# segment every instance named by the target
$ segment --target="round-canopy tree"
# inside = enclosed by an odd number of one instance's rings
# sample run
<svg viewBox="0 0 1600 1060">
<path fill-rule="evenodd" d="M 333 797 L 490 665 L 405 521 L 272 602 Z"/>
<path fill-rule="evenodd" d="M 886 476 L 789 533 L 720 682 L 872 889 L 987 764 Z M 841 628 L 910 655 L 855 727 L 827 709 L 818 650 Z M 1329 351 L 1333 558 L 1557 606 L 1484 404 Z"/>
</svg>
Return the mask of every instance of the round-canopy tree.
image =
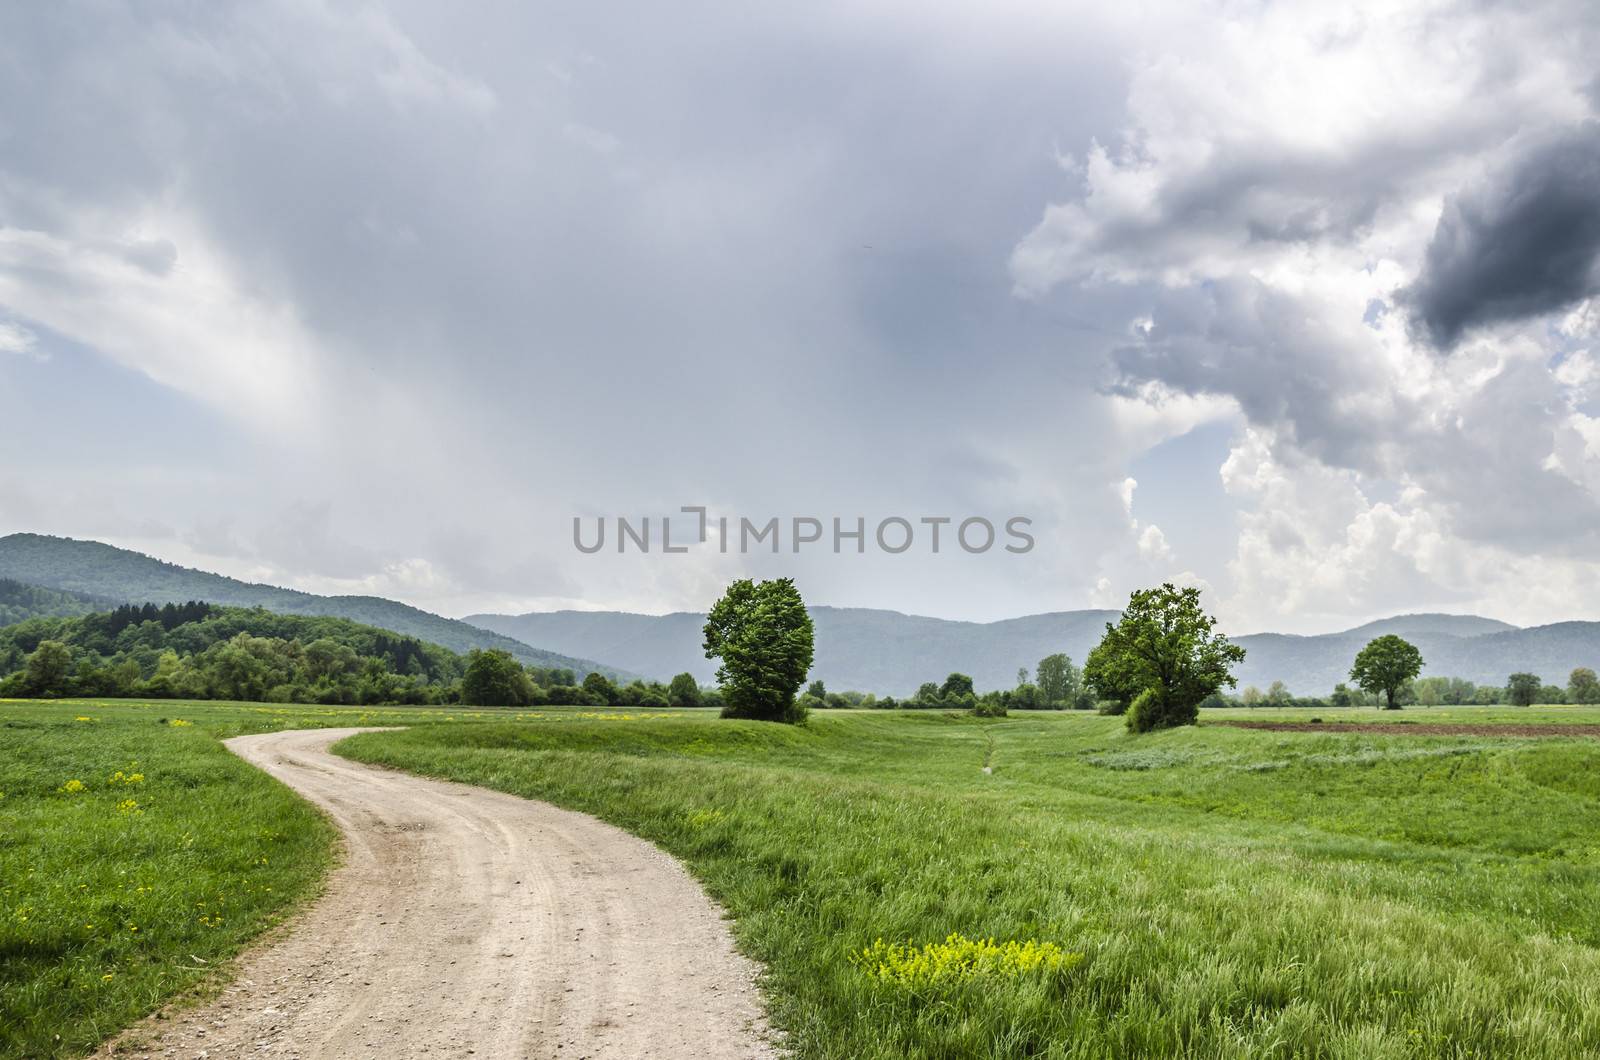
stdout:
<svg viewBox="0 0 1600 1060">
<path fill-rule="evenodd" d="M 1400 709 L 1395 697 L 1400 689 L 1417 676 L 1423 665 L 1423 658 L 1416 647 L 1398 636 L 1390 634 L 1375 638 L 1359 652 L 1354 661 L 1350 676 L 1365 692 L 1385 695 L 1385 709 Z"/>
<path fill-rule="evenodd" d="M 1138 732 L 1196 723 L 1199 703 L 1225 686 L 1237 684 L 1229 669 L 1244 659 L 1245 650 L 1214 630 L 1215 620 L 1201 609 L 1199 588 L 1179 589 L 1168 583 L 1154 589 L 1134 591 L 1117 625 L 1107 624 L 1105 637 L 1086 659 L 1084 678 L 1101 693 L 1117 696 L 1133 693 L 1133 704 L 1128 711 L 1127 726 Z"/>
<path fill-rule="evenodd" d="M 704 630 L 706 657 L 721 660 L 716 676 L 724 698 L 723 717 L 792 722 L 804 721 L 804 710 L 797 705 L 796 695 L 805 680 L 813 659 L 813 626 L 803 602 L 791 579 L 785 578 L 756 583 L 746 578 L 732 583 L 710 611 Z"/>
<path fill-rule="evenodd" d="M 1506 698 L 1509 703 L 1518 706 L 1530 706 L 1539 699 L 1542 688 L 1542 679 L 1537 675 L 1523 672 L 1510 675 L 1506 689 Z"/>
</svg>

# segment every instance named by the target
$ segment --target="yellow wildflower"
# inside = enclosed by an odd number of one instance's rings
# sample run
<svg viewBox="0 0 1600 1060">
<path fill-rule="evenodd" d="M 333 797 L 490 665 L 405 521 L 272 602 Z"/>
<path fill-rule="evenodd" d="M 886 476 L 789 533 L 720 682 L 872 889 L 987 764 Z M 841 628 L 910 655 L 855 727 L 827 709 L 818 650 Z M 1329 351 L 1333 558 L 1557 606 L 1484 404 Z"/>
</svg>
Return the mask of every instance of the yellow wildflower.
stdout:
<svg viewBox="0 0 1600 1060">
<path fill-rule="evenodd" d="M 71 794 L 80 792 L 84 790 L 84 785 L 79 779 L 70 779 L 58 790 L 63 793 Z"/>
<path fill-rule="evenodd" d="M 852 957 L 852 962 L 861 966 L 874 978 L 882 982 L 916 989 L 959 980 L 979 977 L 1013 979 L 1027 975 L 1070 970 L 1083 959 L 1083 954 L 1067 952 L 1053 942 L 1033 940 L 996 943 L 993 938 L 973 940 L 952 932 L 945 941 L 918 946 L 913 943 L 887 943 L 881 939 Z"/>
</svg>

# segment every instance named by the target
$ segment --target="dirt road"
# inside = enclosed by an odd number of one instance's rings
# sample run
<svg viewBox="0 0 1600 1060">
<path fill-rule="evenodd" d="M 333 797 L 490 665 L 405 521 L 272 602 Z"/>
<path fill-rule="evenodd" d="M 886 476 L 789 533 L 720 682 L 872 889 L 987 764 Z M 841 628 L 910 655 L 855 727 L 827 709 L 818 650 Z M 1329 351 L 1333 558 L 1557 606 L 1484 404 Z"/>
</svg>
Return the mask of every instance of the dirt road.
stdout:
<svg viewBox="0 0 1600 1060">
<path fill-rule="evenodd" d="M 593 818 L 487 790 L 380 770 L 333 756 L 327 747 L 356 729 L 246 735 L 227 742 L 231 750 L 280 779 L 328 812 L 344 834 L 348 852 L 325 892 L 279 939 L 242 958 L 236 978 L 215 1001 L 162 1020 L 147 1020 L 117 1043 L 123 1056 L 350 1058 L 354 1057 L 595 1058 L 693 1057 L 697 1060 L 773 1056 L 750 963 L 735 952 L 719 910 L 677 862 L 651 845 Z"/>
</svg>

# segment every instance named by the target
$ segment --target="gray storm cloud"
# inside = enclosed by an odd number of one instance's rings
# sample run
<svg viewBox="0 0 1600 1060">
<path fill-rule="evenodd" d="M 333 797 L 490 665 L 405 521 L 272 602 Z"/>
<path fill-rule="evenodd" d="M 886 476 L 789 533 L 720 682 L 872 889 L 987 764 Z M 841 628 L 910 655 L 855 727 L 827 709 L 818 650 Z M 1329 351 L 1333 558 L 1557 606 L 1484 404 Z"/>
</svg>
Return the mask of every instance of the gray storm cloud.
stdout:
<svg viewBox="0 0 1600 1060">
<path fill-rule="evenodd" d="M 1600 289 L 1600 122 L 1592 121 L 1534 141 L 1490 178 L 1448 200 L 1428 249 L 1421 275 L 1402 295 L 1418 330 L 1439 349 L 1453 348 L 1470 328 L 1521 320 L 1564 308 Z"/>
</svg>

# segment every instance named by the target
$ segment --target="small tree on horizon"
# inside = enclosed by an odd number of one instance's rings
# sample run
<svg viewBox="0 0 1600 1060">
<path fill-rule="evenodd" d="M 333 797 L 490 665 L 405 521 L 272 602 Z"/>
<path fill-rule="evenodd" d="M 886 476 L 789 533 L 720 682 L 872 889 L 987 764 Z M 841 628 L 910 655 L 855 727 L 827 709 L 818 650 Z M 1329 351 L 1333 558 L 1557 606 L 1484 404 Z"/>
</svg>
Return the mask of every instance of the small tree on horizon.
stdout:
<svg viewBox="0 0 1600 1060">
<path fill-rule="evenodd" d="M 939 690 L 940 697 L 945 700 L 952 700 L 967 696 L 975 696 L 975 689 L 973 680 L 970 676 L 957 672 L 951 672 Z"/>
<path fill-rule="evenodd" d="M 1383 695 L 1386 701 L 1385 709 L 1400 709 L 1396 698 L 1401 689 L 1420 672 L 1424 660 L 1416 647 L 1397 635 L 1387 634 L 1371 641 L 1357 654 L 1350 672 L 1350 679 L 1366 692 Z"/>
<path fill-rule="evenodd" d="M 42 640 L 26 659 L 23 672 L 23 690 L 32 695 L 59 695 L 65 693 L 72 661 L 71 651 L 65 643 L 53 640 Z"/>
<path fill-rule="evenodd" d="M 697 681 L 691 673 L 683 672 L 675 676 L 669 684 L 667 696 L 670 705 L 676 707 L 699 707 L 703 701 Z"/>
<path fill-rule="evenodd" d="M 1591 704 L 1600 703 L 1600 682 L 1594 670 L 1586 667 L 1579 667 L 1572 670 L 1569 676 L 1567 695 L 1568 702 L 1575 704 Z"/>
<path fill-rule="evenodd" d="M 1538 700 L 1542 685 L 1542 681 L 1538 675 L 1523 672 L 1510 675 L 1507 682 L 1505 697 L 1510 704 L 1523 707 L 1530 706 Z"/>
<path fill-rule="evenodd" d="M 525 706 L 530 704 L 537 694 L 534 683 L 519 662 L 506 651 L 500 649 L 474 650 L 469 655 L 461 686 L 461 702 L 466 705 L 487 706 Z"/>
<path fill-rule="evenodd" d="M 615 684 L 604 674 L 597 671 L 592 671 L 586 675 L 582 683 L 582 687 L 586 693 L 599 701 L 599 705 L 616 705 L 621 698 L 620 691 Z"/>
<path fill-rule="evenodd" d="M 1036 673 L 1036 682 L 1041 703 L 1045 706 L 1071 705 L 1079 694 L 1082 680 L 1080 671 L 1073 665 L 1069 656 L 1063 653 L 1056 653 L 1039 660 Z"/>
<path fill-rule="evenodd" d="M 793 723 L 805 720 L 795 698 L 813 664 L 813 623 L 791 578 L 782 578 L 757 583 L 745 578 L 734 582 L 711 609 L 704 627 L 704 649 L 707 657 L 720 660 L 717 677 L 724 702 L 722 716 Z"/>
</svg>

